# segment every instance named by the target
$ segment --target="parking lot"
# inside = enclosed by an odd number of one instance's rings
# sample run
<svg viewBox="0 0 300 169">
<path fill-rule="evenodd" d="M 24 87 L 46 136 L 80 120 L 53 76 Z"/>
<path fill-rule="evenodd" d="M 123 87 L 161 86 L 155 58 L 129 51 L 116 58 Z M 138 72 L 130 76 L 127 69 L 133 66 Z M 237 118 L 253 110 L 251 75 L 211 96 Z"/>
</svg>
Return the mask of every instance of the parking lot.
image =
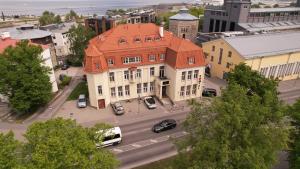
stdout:
<svg viewBox="0 0 300 169">
<path fill-rule="evenodd" d="M 134 99 L 130 101 L 120 101 L 125 110 L 125 114 L 121 115 L 115 115 L 111 106 L 110 105 L 103 109 L 98 110 L 92 107 L 88 106 L 85 108 L 76 108 L 77 101 L 67 101 L 58 111 L 55 116 L 56 117 L 70 118 L 74 119 L 79 123 L 85 126 L 91 126 L 99 122 L 103 122 L 113 124 L 118 124 L 122 123 L 122 124 L 143 118 L 149 118 L 161 116 L 165 114 L 176 112 L 168 107 L 165 107 L 156 100 L 157 109 L 148 109 L 142 99 L 139 104 L 138 99 Z M 180 103 L 185 105 L 185 102 Z M 179 108 L 183 108 L 183 105 L 180 107 Z"/>
</svg>

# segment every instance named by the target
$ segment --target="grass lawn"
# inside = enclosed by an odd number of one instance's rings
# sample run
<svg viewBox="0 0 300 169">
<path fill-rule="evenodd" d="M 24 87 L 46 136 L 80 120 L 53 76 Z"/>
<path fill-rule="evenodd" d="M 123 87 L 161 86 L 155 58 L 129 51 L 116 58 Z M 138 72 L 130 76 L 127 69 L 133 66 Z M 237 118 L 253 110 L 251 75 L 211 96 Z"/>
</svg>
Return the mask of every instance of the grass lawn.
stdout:
<svg viewBox="0 0 300 169">
<path fill-rule="evenodd" d="M 158 161 L 145 165 L 135 168 L 133 169 L 164 169 L 168 168 L 168 167 L 173 165 L 173 160 L 178 156 L 175 156 L 168 158 Z"/>
<path fill-rule="evenodd" d="M 88 97 L 88 87 L 86 83 L 87 82 L 80 82 L 71 93 L 68 98 L 67 100 L 77 100 L 80 94 L 85 94 L 86 97 Z"/>
</svg>

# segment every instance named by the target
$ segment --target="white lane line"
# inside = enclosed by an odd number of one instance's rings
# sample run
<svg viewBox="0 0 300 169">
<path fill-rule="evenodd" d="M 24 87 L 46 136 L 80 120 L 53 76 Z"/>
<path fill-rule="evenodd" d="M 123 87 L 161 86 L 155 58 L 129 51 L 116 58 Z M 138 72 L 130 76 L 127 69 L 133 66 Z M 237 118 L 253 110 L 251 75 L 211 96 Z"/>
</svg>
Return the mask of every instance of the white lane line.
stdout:
<svg viewBox="0 0 300 169">
<path fill-rule="evenodd" d="M 135 143 L 133 144 L 130 145 L 137 148 L 143 147 L 141 145 Z"/>
<path fill-rule="evenodd" d="M 129 132 L 123 132 L 123 136 L 127 136 L 140 133 L 147 131 L 151 131 L 151 128 L 146 128 L 144 129 L 131 131 Z"/>
<path fill-rule="evenodd" d="M 134 143 L 118 147 L 119 148 L 110 149 L 116 154 L 123 153 L 129 151 L 130 151 L 144 147 L 145 147 L 162 142 L 167 141 L 171 138 L 175 138 L 184 137 L 182 136 L 189 134 L 186 132 L 182 131 L 180 132 L 175 133 L 168 135 L 162 136 L 154 139 L 146 140 L 139 141 Z M 118 150 L 115 150 L 116 149 Z"/>
<path fill-rule="evenodd" d="M 111 150 L 115 152 L 117 153 L 119 153 L 123 152 L 123 150 L 115 148 Z"/>
<path fill-rule="evenodd" d="M 157 143 L 159 141 L 151 139 L 150 142 L 155 143 Z"/>
</svg>

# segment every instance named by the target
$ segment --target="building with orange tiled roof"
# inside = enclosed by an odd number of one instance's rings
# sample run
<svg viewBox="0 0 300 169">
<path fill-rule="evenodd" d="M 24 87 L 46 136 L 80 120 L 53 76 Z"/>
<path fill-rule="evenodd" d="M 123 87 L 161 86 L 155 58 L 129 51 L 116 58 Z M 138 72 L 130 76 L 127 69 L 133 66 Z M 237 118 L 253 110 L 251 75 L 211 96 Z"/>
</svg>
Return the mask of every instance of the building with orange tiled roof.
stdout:
<svg viewBox="0 0 300 169">
<path fill-rule="evenodd" d="M 204 76 L 205 62 L 202 49 L 188 40 L 177 37 L 170 32 L 164 31 L 162 26 L 160 27 L 153 24 L 149 23 L 147 24 L 130 24 L 120 25 L 90 40 L 88 47 L 85 51 L 84 70 L 86 72 L 91 106 L 99 108 L 103 108 L 112 102 L 153 95 L 159 99 L 168 98 L 173 102 L 200 97 L 202 92 L 203 80 Z"/>
<path fill-rule="evenodd" d="M 43 53 L 42 51 L 41 56 L 43 60 L 42 65 L 45 66 L 46 66 L 51 69 L 48 75 L 49 77 L 50 82 L 52 85 L 52 92 L 56 92 L 58 91 L 58 87 L 55 76 L 54 72 L 53 65 L 51 58 L 50 50 L 48 45 L 42 45 L 31 42 L 29 43 L 33 45 L 38 45 L 42 47 L 43 49 Z M 0 53 L 3 53 L 7 47 L 15 47 L 20 40 L 13 39 L 11 38 L 9 33 L 7 32 L 0 34 Z M 3 99 L 3 98 L 0 93 L 0 100 Z"/>
</svg>

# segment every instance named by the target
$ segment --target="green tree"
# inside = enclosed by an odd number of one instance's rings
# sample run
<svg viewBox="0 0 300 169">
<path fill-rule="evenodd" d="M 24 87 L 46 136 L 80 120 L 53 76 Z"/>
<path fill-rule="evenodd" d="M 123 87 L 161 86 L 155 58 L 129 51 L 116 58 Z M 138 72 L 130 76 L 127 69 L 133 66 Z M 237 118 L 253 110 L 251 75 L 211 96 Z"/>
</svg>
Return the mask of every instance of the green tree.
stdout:
<svg viewBox="0 0 300 169">
<path fill-rule="evenodd" d="M 289 107 L 288 110 L 290 114 L 294 121 L 293 120 L 293 125 L 295 129 L 292 133 L 291 137 L 293 141 L 290 147 L 291 149 L 289 159 L 290 165 L 290 169 L 299 169 L 300 167 L 300 100 L 298 100 L 294 105 Z"/>
<path fill-rule="evenodd" d="M 52 12 L 46 11 L 44 11 L 42 15 L 39 19 L 39 22 L 41 26 L 47 25 L 50 24 L 61 23 L 61 19 L 59 15 L 54 16 L 56 15 Z"/>
<path fill-rule="evenodd" d="M 21 114 L 33 111 L 40 106 L 45 104 L 51 99 L 51 95 L 52 86 L 48 74 L 50 70 L 48 67 L 42 66 L 43 60 L 41 56 L 43 49 L 39 46 L 29 44 L 28 41 L 21 41 L 14 47 L 8 47 L 0 56 L 0 93 L 8 97 L 10 104 L 15 111 Z"/>
<path fill-rule="evenodd" d="M 0 168 L 5 169 L 17 168 L 17 166 L 19 166 L 20 162 L 18 158 L 20 155 L 20 153 L 18 153 L 18 149 L 19 149 L 21 145 L 20 144 L 16 139 L 15 141 L 14 134 L 11 132 L 7 133 L 9 134 L 4 134 L 0 133 Z"/>
<path fill-rule="evenodd" d="M 69 31 L 70 37 L 72 56 L 69 58 L 72 65 L 76 66 L 80 66 L 82 63 L 84 56 L 84 51 L 88 44 L 90 39 L 94 37 L 96 35 L 94 31 L 91 29 L 79 24 L 77 27 L 73 26 L 71 27 Z"/>
<path fill-rule="evenodd" d="M 269 94 L 273 95 L 273 101 L 278 100 L 277 96 L 277 92 L 278 80 L 270 79 L 264 77 L 260 75 L 258 71 L 253 71 L 250 67 L 243 63 L 242 63 L 238 65 L 228 74 L 228 80 L 229 84 L 238 84 L 247 89 L 248 89 L 262 97 Z"/>
<path fill-rule="evenodd" d="M 72 120 L 65 120 L 61 118 L 56 119 L 52 119 L 45 122 L 37 122 L 30 126 L 26 132 L 25 137 L 27 141 L 24 146 L 24 165 L 28 168 L 64 169 L 83 168 L 106 169 L 112 169 L 117 167 L 118 162 L 113 154 L 108 150 L 101 148 L 97 149 L 95 145 L 94 129 L 83 128 L 74 121 Z"/>
<path fill-rule="evenodd" d="M 261 102 L 262 98 L 255 94 L 249 96 L 246 89 L 236 84 L 230 84 L 220 98 L 215 98 L 213 102 L 210 106 L 205 106 L 195 101 L 191 102 L 192 106 L 192 112 L 188 117 L 184 125 L 189 134 L 185 140 L 179 143 L 179 149 L 181 153 L 180 158 L 175 168 L 204 169 L 264 169 L 269 169 L 276 161 L 278 152 L 287 147 L 289 131 L 289 122 L 283 118 L 282 109 L 277 109 L 276 113 L 270 104 L 265 104 Z M 189 152 L 185 151 L 189 148 Z"/>
<path fill-rule="evenodd" d="M 79 17 L 75 11 L 71 10 L 70 11 L 69 13 L 65 15 L 65 20 L 68 21 L 77 21 L 75 20 L 79 19 Z"/>
</svg>

